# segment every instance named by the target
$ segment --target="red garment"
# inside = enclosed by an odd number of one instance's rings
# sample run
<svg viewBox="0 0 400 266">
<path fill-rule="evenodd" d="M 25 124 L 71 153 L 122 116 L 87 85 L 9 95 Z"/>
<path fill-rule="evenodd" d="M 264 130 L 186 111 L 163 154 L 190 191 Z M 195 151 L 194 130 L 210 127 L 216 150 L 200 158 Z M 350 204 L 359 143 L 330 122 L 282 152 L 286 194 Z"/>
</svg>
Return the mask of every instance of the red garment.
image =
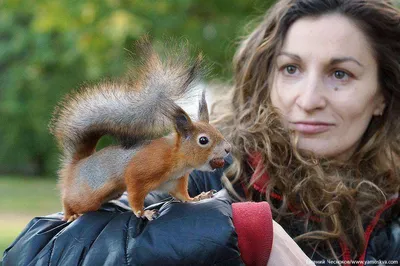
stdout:
<svg viewBox="0 0 400 266">
<path fill-rule="evenodd" d="M 271 252 L 273 240 L 273 232 L 272 215 L 268 202 L 242 202 L 240 203 L 233 203 L 232 207 L 233 217 L 233 221 L 238 237 L 238 244 L 242 259 L 246 265 L 254 265 L 256 266 L 261 265 L 266 266 Z"/>
<path fill-rule="evenodd" d="M 259 153 L 255 154 L 249 158 L 249 162 L 251 166 L 254 170 L 254 172 L 251 178 L 250 182 L 253 182 L 258 175 L 263 171 L 264 165 L 262 159 L 262 155 Z M 269 176 L 266 172 L 262 174 L 262 176 L 254 183 L 253 187 L 258 191 L 263 194 L 266 190 L 265 187 L 269 180 Z"/>
<path fill-rule="evenodd" d="M 267 202 L 242 202 L 240 203 L 233 203 L 232 207 L 233 217 L 233 221 L 238 237 L 238 244 L 242 259 L 246 265 L 261 265 L 266 266 L 271 252 L 273 240 L 273 230 L 272 215 L 270 207 Z M 255 169 L 254 176 L 261 172 L 263 166 L 260 153 L 259 155 L 254 156 L 250 162 Z M 253 186 L 261 192 L 268 180 L 268 176 L 264 174 L 261 179 L 256 182 Z"/>
</svg>

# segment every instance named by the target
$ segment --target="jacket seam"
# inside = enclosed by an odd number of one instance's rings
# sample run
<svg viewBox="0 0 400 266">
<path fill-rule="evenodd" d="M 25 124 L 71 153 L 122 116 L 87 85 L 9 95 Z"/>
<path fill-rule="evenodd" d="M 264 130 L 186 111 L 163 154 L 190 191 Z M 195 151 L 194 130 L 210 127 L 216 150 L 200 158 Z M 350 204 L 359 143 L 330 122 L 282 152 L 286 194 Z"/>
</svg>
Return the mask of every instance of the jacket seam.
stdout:
<svg viewBox="0 0 400 266">
<path fill-rule="evenodd" d="M 54 248 L 55 242 L 56 239 L 55 238 L 50 248 L 50 255 L 49 260 L 47 264 L 49 266 L 51 265 L 51 263 L 53 255 Z"/>
<path fill-rule="evenodd" d="M 126 265 L 130 265 L 128 261 L 128 249 L 129 233 L 129 225 L 132 218 L 132 216 L 130 216 L 128 221 L 127 226 L 125 241 L 125 253 L 124 258 L 125 256 Z"/>
</svg>

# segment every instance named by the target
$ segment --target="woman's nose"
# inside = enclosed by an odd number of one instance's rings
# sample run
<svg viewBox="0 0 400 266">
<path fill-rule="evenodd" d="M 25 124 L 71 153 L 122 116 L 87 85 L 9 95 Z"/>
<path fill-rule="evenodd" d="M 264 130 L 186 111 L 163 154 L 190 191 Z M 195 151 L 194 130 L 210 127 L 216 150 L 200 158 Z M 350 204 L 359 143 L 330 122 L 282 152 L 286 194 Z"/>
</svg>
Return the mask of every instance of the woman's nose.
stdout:
<svg viewBox="0 0 400 266">
<path fill-rule="evenodd" d="M 298 96 L 296 100 L 296 104 L 302 109 L 307 112 L 310 112 L 317 109 L 323 109 L 326 105 L 326 100 L 324 85 L 323 81 L 319 78 L 311 75 L 305 80 L 303 87 L 299 91 Z"/>
</svg>

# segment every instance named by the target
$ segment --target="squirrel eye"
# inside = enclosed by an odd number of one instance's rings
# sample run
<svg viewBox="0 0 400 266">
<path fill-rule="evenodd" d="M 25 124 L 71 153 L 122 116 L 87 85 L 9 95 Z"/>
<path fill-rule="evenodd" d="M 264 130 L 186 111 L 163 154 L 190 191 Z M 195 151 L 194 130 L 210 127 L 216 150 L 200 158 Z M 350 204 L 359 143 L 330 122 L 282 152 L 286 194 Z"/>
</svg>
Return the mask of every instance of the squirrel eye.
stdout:
<svg viewBox="0 0 400 266">
<path fill-rule="evenodd" d="M 199 142 L 201 145 L 205 145 L 209 143 L 209 139 L 207 137 L 203 136 L 199 138 Z"/>
</svg>

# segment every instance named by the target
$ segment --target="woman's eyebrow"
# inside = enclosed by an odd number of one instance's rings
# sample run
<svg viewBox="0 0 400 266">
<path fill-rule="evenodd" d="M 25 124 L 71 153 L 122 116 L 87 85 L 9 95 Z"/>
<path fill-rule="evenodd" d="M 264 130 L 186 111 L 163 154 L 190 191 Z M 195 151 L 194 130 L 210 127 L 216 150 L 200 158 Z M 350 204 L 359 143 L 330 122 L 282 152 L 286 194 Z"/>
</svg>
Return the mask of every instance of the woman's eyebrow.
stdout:
<svg viewBox="0 0 400 266">
<path fill-rule="evenodd" d="M 290 53 L 283 51 L 282 51 L 277 55 L 279 56 L 284 55 L 289 57 L 295 60 L 300 61 L 301 61 L 301 57 L 295 54 Z"/>
<path fill-rule="evenodd" d="M 330 60 L 330 64 L 333 65 L 349 61 L 355 62 L 358 65 L 362 67 L 364 67 L 360 62 L 353 57 L 349 56 L 345 56 L 347 57 L 341 57 L 333 58 Z M 295 54 L 283 51 L 282 51 L 277 55 L 279 56 L 284 55 L 289 57 L 295 60 L 300 61 L 301 61 L 301 57 Z"/>
<path fill-rule="evenodd" d="M 337 64 L 344 62 L 350 61 L 354 62 L 359 65 L 359 66 L 364 67 L 359 61 L 354 58 L 349 56 L 350 57 L 345 57 L 333 58 L 331 59 L 330 64 L 334 65 Z"/>
</svg>

